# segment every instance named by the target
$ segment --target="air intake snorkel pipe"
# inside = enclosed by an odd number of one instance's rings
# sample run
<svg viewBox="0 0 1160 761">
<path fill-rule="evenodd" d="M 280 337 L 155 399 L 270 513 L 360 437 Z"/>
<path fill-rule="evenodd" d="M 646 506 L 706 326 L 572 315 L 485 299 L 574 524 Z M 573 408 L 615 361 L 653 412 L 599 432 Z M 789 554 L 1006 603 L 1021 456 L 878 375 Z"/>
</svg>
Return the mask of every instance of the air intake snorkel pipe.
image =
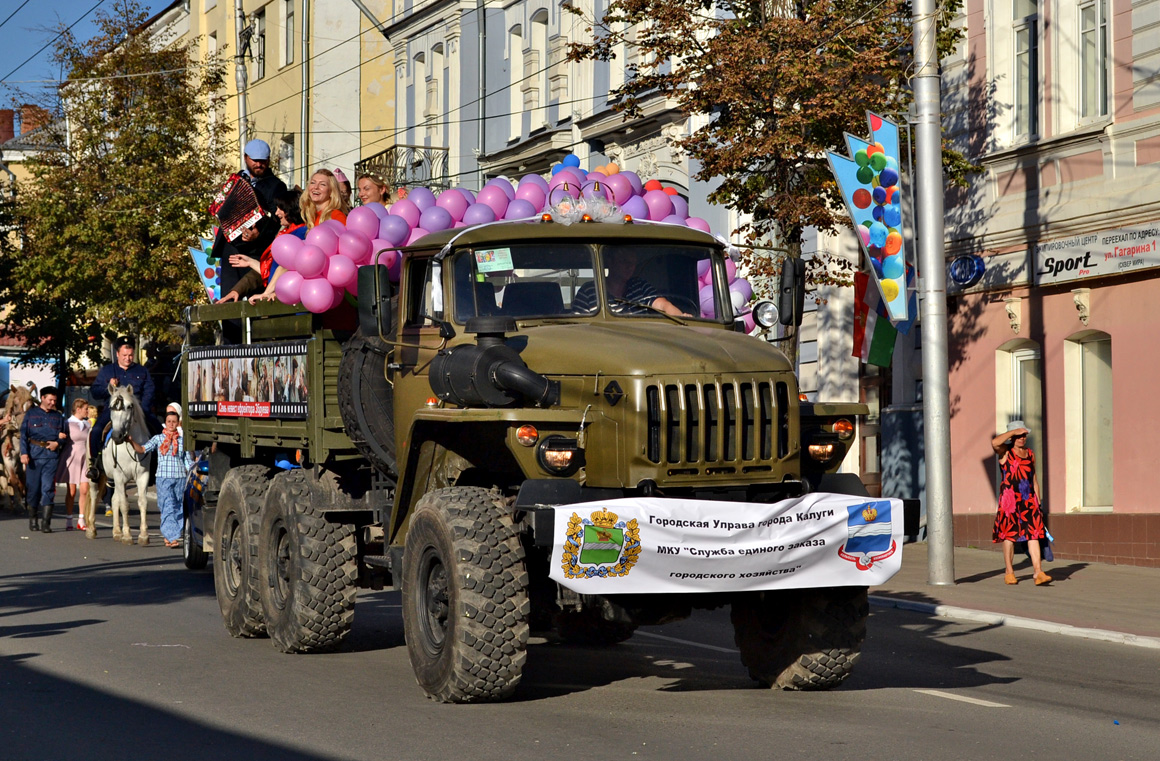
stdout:
<svg viewBox="0 0 1160 761">
<path fill-rule="evenodd" d="M 505 343 L 505 334 L 515 329 L 515 322 L 510 318 L 489 316 L 469 318 L 464 332 L 477 335 L 477 343 L 460 345 L 439 353 L 432 361 L 429 377 L 432 389 L 439 398 L 466 407 L 511 407 L 524 400 L 542 408 L 559 404 L 560 390 L 558 381 L 553 381 L 529 369 L 514 349 Z"/>
<path fill-rule="evenodd" d="M 540 407 L 548 407 L 559 403 L 559 389 L 558 385 L 524 365 L 509 361 L 502 361 L 491 368 L 492 381 L 499 387 L 518 394 Z"/>
</svg>

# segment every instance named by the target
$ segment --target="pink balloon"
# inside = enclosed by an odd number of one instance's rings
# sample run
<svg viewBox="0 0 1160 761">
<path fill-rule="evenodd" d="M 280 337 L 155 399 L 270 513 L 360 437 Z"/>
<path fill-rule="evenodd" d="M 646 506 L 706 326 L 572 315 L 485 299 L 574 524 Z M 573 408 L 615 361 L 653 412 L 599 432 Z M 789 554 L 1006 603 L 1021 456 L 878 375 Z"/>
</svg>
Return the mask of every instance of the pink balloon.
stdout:
<svg viewBox="0 0 1160 761">
<path fill-rule="evenodd" d="M 698 277 L 702 278 L 711 271 L 711 260 L 707 258 L 697 261 L 697 269 Z"/>
<path fill-rule="evenodd" d="M 407 196 L 407 200 L 411 201 L 421 212 L 436 205 L 436 198 L 430 189 L 423 187 L 418 187 L 411 190 Z"/>
<path fill-rule="evenodd" d="M 700 287 L 699 296 L 702 316 L 707 317 L 716 317 L 715 306 L 715 297 L 714 288 L 712 284 Z"/>
<path fill-rule="evenodd" d="M 497 219 L 502 218 L 506 210 L 509 203 L 509 199 L 502 189 L 495 185 L 489 185 L 481 189 L 477 196 L 477 204 L 484 204 L 490 207 Z"/>
<path fill-rule="evenodd" d="M 333 287 L 333 289 L 333 297 L 332 308 L 336 307 L 343 303 L 346 299 L 346 287 Z"/>
<path fill-rule="evenodd" d="M 736 263 L 730 258 L 726 258 L 725 263 L 725 267 L 727 279 L 727 282 L 731 284 L 736 280 Z"/>
<path fill-rule="evenodd" d="M 469 204 L 463 194 L 451 189 L 440 194 L 436 201 L 436 206 L 445 210 L 450 214 L 453 222 L 457 222 L 461 220 Z"/>
<path fill-rule="evenodd" d="M 417 226 L 412 231 L 407 241 L 406 245 L 408 246 L 412 245 L 417 241 L 429 234 L 429 231 Z"/>
<path fill-rule="evenodd" d="M 410 199 L 402 199 L 392 204 L 389 210 L 389 215 L 398 216 L 406 220 L 410 227 L 415 227 L 418 223 L 421 211 Z"/>
<path fill-rule="evenodd" d="M 536 185 L 546 194 L 548 190 L 548 181 L 542 176 L 535 174 L 529 174 L 521 178 L 519 182 L 519 187 L 517 187 L 517 197 L 519 197 L 518 191 L 520 187 L 531 184 L 532 185 Z M 532 200 L 526 198 L 524 200 Z"/>
<path fill-rule="evenodd" d="M 459 192 L 467 201 L 469 206 L 476 202 L 476 197 L 474 193 L 470 190 L 461 187 L 453 188 L 453 189 Z"/>
<path fill-rule="evenodd" d="M 275 285 L 275 295 L 279 302 L 289 305 L 297 304 L 300 300 L 300 289 L 304 280 L 298 272 L 291 270 L 286 270 L 278 279 Z"/>
<path fill-rule="evenodd" d="M 357 231 L 369 239 L 377 235 L 380 222 L 378 216 L 370 209 L 366 207 L 358 207 L 351 210 L 347 217 L 346 228 L 351 231 Z"/>
<path fill-rule="evenodd" d="M 752 333 L 757 327 L 753 313 L 751 311 L 746 313 L 742 317 L 746 332 L 747 333 Z"/>
<path fill-rule="evenodd" d="M 305 279 L 300 288 L 300 298 L 304 307 L 311 312 L 320 313 L 327 311 L 334 305 L 334 288 L 326 278 L 317 277 Z"/>
<path fill-rule="evenodd" d="M 708 221 L 698 217 L 688 217 L 686 220 L 686 226 L 706 233 L 711 233 Z"/>
<path fill-rule="evenodd" d="M 340 288 L 344 288 L 353 280 L 357 277 L 357 266 L 353 260 L 346 256 L 340 253 L 330 258 L 329 267 L 325 278 L 334 286 Z"/>
<path fill-rule="evenodd" d="M 531 204 L 537 213 L 543 208 L 547 198 L 547 191 L 537 183 L 533 182 L 524 183 L 522 180 L 520 185 L 516 190 L 516 196 L 515 200 L 524 200 Z"/>
<path fill-rule="evenodd" d="M 566 168 L 559 173 L 566 176 L 562 179 L 568 180 L 567 175 L 571 175 L 578 188 L 588 181 L 587 173 L 583 172 L 579 167 L 564 167 Z"/>
<path fill-rule="evenodd" d="M 581 196 L 589 199 L 610 200 L 610 195 L 604 182 L 600 180 L 591 180 L 583 185 L 580 192 Z"/>
<path fill-rule="evenodd" d="M 274 259 L 280 267 L 292 267 L 299 250 L 304 242 L 295 235 L 287 234 L 276 237 L 271 246 L 271 252 Z"/>
<path fill-rule="evenodd" d="M 357 299 L 358 293 L 358 274 L 356 271 L 356 276 L 346 287 L 346 292 L 352 295 Z"/>
<path fill-rule="evenodd" d="M 613 199 L 617 204 L 622 205 L 635 195 L 630 182 L 624 175 L 618 173 L 611 176 L 604 183 L 607 189 L 612 193 Z"/>
<path fill-rule="evenodd" d="M 366 235 L 356 230 L 349 229 L 339 238 L 338 253 L 347 257 L 356 264 L 365 263 L 371 254 L 371 241 Z"/>
<path fill-rule="evenodd" d="M 603 172 L 593 170 L 587 173 L 585 179 L 587 182 L 594 181 L 598 181 L 602 183 L 608 178 Z"/>
<path fill-rule="evenodd" d="M 295 259 L 294 268 L 306 279 L 323 277 L 328 261 L 327 254 L 315 244 L 307 243 L 301 247 Z"/>
<path fill-rule="evenodd" d="M 515 192 L 510 182 L 506 178 L 498 177 L 492 179 L 485 183 L 485 187 L 496 187 L 502 191 L 509 201 L 515 199 Z"/>
<path fill-rule="evenodd" d="M 322 252 L 324 256 L 329 256 L 337 252 L 339 243 L 339 234 L 328 227 L 324 226 L 318 226 L 309 230 L 306 235 L 305 243 L 316 247 Z M 307 277 L 313 277 L 313 275 L 307 275 Z M 297 265 L 295 268 L 301 270 Z"/>
<path fill-rule="evenodd" d="M 672 203 L 669 195 L 660 190 L 652 190 L 645 193 L 643 197 L 646 204 L 649 210 L 649 216 L 652 221 L 659 221 L 672 214 Z"/>
<path fill-rule="evenodd" d="M 324 227 L 333 231 L 336 235 L 340 235 L 345 229 L 343 222 L 333 218 L 329 218 L 320 223 L 319 227 Z"/>
<path fill-rule="evenodd" d="M 399 258 L 399 253 L 396 249 L 380 250 L 376 249 L 377 253 L 374 260 L 375 264 L 385 265 L 389 268 L 395 264 Z"/>
</svg>

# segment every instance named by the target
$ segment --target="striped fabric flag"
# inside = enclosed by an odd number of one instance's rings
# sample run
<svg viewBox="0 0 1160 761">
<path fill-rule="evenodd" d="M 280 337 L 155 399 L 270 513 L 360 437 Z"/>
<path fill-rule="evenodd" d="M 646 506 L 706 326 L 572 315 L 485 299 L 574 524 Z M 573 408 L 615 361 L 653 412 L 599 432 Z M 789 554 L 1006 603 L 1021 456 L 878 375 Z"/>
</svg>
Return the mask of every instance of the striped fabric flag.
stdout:
<svg viewBox="0 0 1160 761">
<path fill-rule="evenodd" d="M 889 367 L 898 331 L 885 316 L 879 314 L 881 298 L 878 287 L 870 287 L 870 279 L 867 273 L 859 271 L 854 274 L 855 288 L 855 313 L 852 356 L 859 357 L 863 363 L 871 364 L 881 367 Z"/>
</svg>

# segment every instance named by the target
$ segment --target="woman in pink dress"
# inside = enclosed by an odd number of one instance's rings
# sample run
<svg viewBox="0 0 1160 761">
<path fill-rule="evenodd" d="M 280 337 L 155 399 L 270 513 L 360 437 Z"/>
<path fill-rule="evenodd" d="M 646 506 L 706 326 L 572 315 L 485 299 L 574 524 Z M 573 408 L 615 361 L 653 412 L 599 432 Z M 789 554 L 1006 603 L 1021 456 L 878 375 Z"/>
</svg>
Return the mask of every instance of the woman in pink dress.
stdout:
<svg viewBox="0 0 1160 761">
<path fill-rule="evenodd" d="M 72 403 L 72 414 L 68 419 L 69 440 L 60 459 L 56 476 L 57 483 L 67 484 L 65 530 L 85 530 L 83 506 L 88 498 L 89 484 L 86 474 L 88 437 L 91 429 L 91 423 L 89 419 L 89 404 L 86 399 L 78 398 Z M 74 524 L 73 511 L 79 490 L 79 502 L 76 519 Z"/>
</svg>

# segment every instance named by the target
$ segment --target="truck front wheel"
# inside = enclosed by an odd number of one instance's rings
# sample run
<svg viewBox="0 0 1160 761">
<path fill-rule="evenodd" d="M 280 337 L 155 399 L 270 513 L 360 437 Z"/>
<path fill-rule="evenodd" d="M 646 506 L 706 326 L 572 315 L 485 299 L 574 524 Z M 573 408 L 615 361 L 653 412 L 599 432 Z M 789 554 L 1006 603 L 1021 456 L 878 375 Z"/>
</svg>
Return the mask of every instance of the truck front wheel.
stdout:
<svg viewBox="0 0 1160 761">
<path fill-rule="evenodd" d="M 408 651 L 417 682 L 429 697 L 440 702 L 462 703 L 491 701 L 509 697 L 521 679 L 529 630 L 528 578 L 523 551 L 509 511 L 496 504 L 496 494 L 478 487 L 457 487 L 433 491 L 420 499 L 411 520 L 404 548 L 402 590 L 405 633 Z"/>
<path fill-rule="evenodd" d="M 845 679 L 859 659 L 869 611 L 866 587 L 828 588 L 757 592 L 740 596 L 732 605 L 731 618 L 742 661 L 753 679 L 768 687 L 787 690 L 822 690 L 834 688 Z"/>
<path fill-rule="evenodd" d="M 269 469 L 259 465 L 246 465 L 231 469 L 223 479 L 216 508 L 214 526 L 215 550 L 213 554 L 213 566 L 216 594 L 226 629 L 233 637 L 253 637 L 262 635 L 265 631 L 257 579 L 257 524 L 269 481 Z"/>
<path fill-rule="evenodd" d="M 356 539 L 351 525 L 331 522 L 312 505 L 310 476 L 302 470 L 291 470 L 276 476 L 268 494 L 261 524 L 258 562 L 263 590 L 262 599 L 267 631 L 276 648 L 285 653 L 322 652 L 334 649 L 346 638 L 352 625 L 356 593 L 357 553 Z"/>
</svg>

